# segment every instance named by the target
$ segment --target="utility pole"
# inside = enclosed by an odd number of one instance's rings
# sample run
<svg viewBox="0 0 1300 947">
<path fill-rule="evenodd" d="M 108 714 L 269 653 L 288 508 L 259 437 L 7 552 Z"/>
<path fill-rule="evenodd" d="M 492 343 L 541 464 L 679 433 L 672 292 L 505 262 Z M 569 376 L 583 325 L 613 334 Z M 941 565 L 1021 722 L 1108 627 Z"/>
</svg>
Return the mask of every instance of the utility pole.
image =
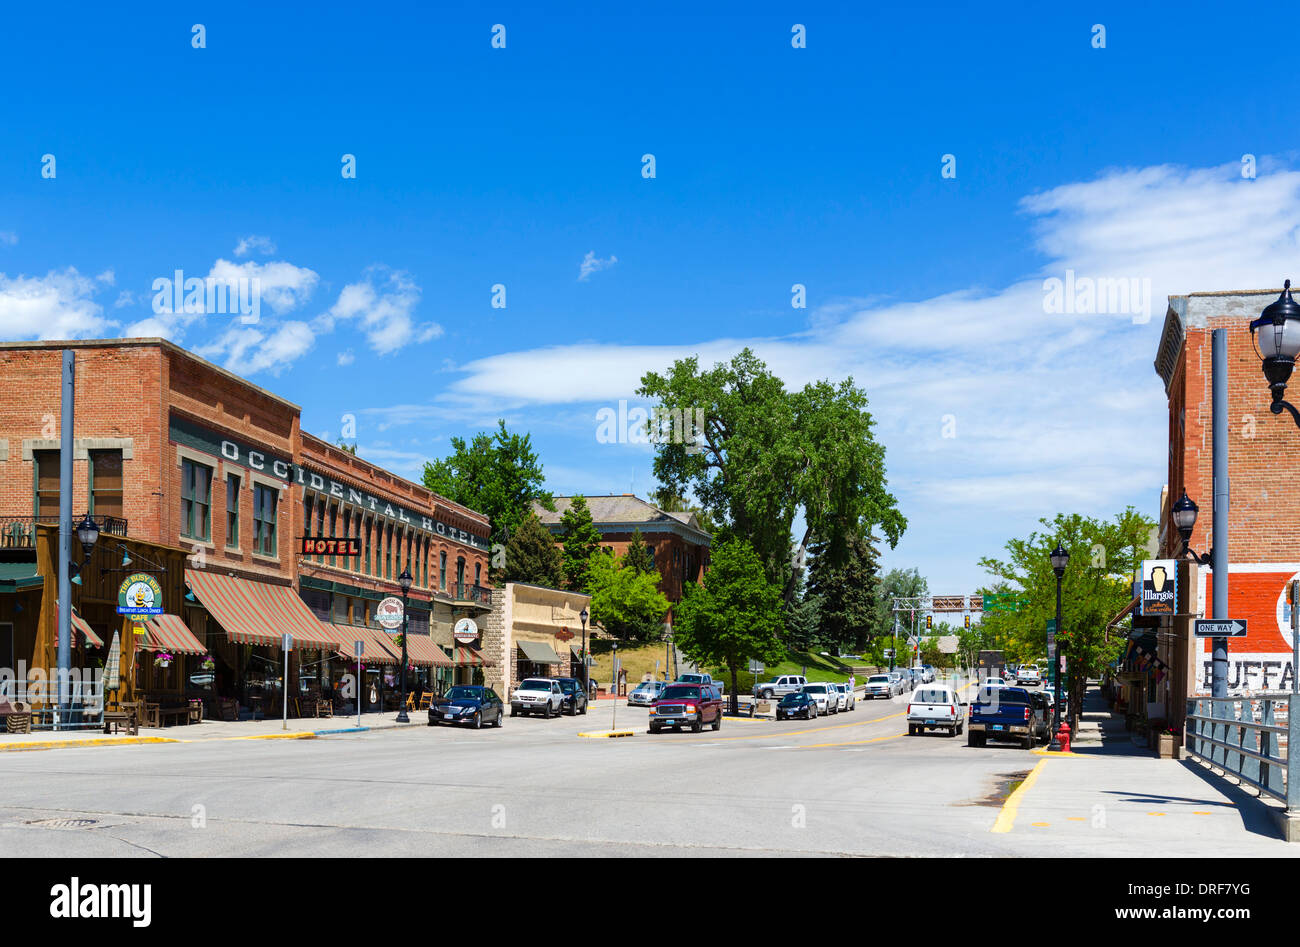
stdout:
<svg viewBox="0 0 1300 947">
<path fill-rule="evenodd" d="M 57 695 L 58 711 L 54 720 L 55 729 L 62 729 L 62 722 L 70 718 L 70 686 L 72 597 L 70 568 L 73 527 L 72 516 L 75 382 L 75 352 L 71 348 L 62 351 L 62 367 L 58 557 L 57 662 Z"/>
<path fill-rule="evenodd" d="M 1212 597 L 1213 619 L 1228 620 L 1229 557 L 1228 552 L 1229 506 L 1227 368 L 1227 329 L 1219 328 L 1212 331 L 1212 453 L 1214 502 L 1212 524 L 1213 531 L 1211 568 L 1213 573 Z M 1212 641 L 1212 698 L 1227 699 L 1228 643 L 1227 637 L 1214 637 Z"/>
</svg>

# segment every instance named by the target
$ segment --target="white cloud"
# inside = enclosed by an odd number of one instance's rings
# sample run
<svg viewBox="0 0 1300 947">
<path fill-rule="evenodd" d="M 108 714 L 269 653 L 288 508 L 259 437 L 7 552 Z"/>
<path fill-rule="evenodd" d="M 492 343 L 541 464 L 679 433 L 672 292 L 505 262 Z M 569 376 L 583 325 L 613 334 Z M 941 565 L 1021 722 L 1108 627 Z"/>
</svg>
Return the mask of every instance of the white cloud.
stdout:
<svg viewBox="0 0 1300 947">
<path fill-rule="evenodd" d="M 72 266 L 62 271 L 51 271 L 43 277 L 28 277 L 21 275 L 11 278 L 0 272 L 0 338 L 11 339 L 35 338 L 40 340 L 86 338 L 102 335 L 114 323 L 101 317 L 102 307 L 92 298 L 99 290 L 96 281 L 83 276 Z"/>
<path fill-rule="evenodd" d="M 129 290 L 123 290 L 119 292 L 118 297 L 114 303 L 114 308 L 122 308 L 126 306 L 134 304 L 136 300 L 135 294 Z"/>
<path fill-rule="evenodd" d="M 247 262 L 235 264 L 220 257 L 212 266 L 208 277 L 225 283 L 229 286 L 236 286 L 239 279 L 256 279 L 260 288 L 260 298 L 277 314 L 282 315 L 299 307 L 310 297 L 319 280 L 318 274 L 310 269 L 282 261 L 265 263 Z"/>
<path fill-rule="evenodd" d="M 1044 265 L 1001 289 L 961 288 L 922 300 L 839 300 L 811 314 L 803 332 L 780 337 L 702 339 L 677 345 L 622 345 L 591 341 L 497 354 L 470 362 L 437 401 L 460 411 L 531 410 L 528 423 L 555 416 L 557 405 L 613 403 L 631 397 L 645 371 L 663 371 L 676 359 L 695 354 L 706 367 L 750 345 L 789 386 L 850 375 L 868 391 L 880 438 L 887 444 L 890 481 L 913 525 L 898 551 L 885 557 L 899 563 L 932 550 L 935 531 L 1001 539 L 966 550 L 964 580 L 978 581 L 974 560 L 1035 525 L 1036 517 L 1066 510 L 1109 516 L 1131 501 L 1153 516 L 1168 465 L 1163 435 L 1167 412 L 1162 386 L 1151 367 L 1170 293 L 1276 287 L 1295 270 L 1300 202 L 1300 173 L 1282 168 L 1247 181 L 1234 162 L 1222 167 L 1121 169 L 1028 196 L 1019 203 Z M 1044 279 L 1064 276 L 1068 268 L 1080 277 L 1149 280 L 1150 318 L 1137 314 L 1049 314 L 1044 311 Z M 582 365 L 583 386 L 555 386 L 552 379 L 569 375 Z M 949 415 L 957 436 L 942 436 Z M 1260 406 L 1268 396 L 1260 376 Z M 571 437 L 586 438 L 575 422 Z"/>
<path fill-rule="evenodd" d="M 617 257 L 612 255 L 606 259 L 597 258 L 594 251 L 588 251 L 581 263 L 578 281 L 587 281 L 592 273 L 612 267 L 617 261 Z"/>
<path fill-rule="evenodd" d="M 273 255 L 276 251 L 276 246 L 269 237 L 257 235 L 249 235 L 240 239 L 233 252 L 236 257 L 242 257 L 252 252 L 256 252 L 262 255 Z"/>
<path fill-rule="evenodd" d="M 390 271 L 382 267 L 371 267 L 363 281 L 344 286 L 335 304 L 326 312 L 313 321 L 313 328 L 320 333 L 332 332 L 339 321 L 355 321 L 364 333 L 371 348 L 379 354 L 387 354 L 413 342 L 421 343 L 440 336 L 444 330 L 436 323 L 416 324 L 413 313 L 420 300 L 421 290 L 406 272 Z"/>
<path fill-rule="evenodd" d="M 340 366 L 344 366 L 352 364 L 355 360 L 355 355 L 351 349 L 348 349 L 337 354 L 337 364 Z"/>
<path fill-rule="evenodd" d="M 194 349 L 197 354 L 215 361 L 224 360 L 224 367 L 243 375 L 250 375 L 262 371 L 269 371 L 276 376 L 313 347 L 315 335 L 308 323 L 297 321 L 284 322 L 267 333 L 260 328 L 244 327 L 232 327 L 212 342 Z"/>
<path fill-rule="evenodd" d="M 108 286 L 115 286 L 115 273 L 111 268 L 102 272 L 95 277 L 96 281 Z"/>
</svg>

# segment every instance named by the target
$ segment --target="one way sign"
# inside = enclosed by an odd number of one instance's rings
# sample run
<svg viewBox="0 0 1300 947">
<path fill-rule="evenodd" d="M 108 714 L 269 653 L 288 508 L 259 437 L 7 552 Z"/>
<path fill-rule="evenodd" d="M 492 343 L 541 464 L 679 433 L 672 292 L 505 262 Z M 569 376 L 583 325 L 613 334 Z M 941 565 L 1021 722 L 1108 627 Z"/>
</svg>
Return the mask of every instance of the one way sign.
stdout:
<svg viewBox="0 0 1300 947">
<path fill-rule="evenodd" d="M 1196 637 L 1245 637 L 1247 633 L 1247 620 L 1230 619 L 1228 620 L 1196 620 L 1194 632 Z"/>
</svg>

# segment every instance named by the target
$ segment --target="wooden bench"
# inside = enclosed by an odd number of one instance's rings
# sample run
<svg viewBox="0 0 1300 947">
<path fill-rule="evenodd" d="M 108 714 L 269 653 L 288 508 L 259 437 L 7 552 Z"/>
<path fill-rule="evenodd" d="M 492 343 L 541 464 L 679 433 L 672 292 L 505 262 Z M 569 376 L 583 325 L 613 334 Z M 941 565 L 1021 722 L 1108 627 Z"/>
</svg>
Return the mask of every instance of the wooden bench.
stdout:
<svg viewBox="0 0 1300 947">
<path fill-rule="evenodd" d="M 155 710 L 156 715 L 160 718 L 164 726 L 169 725 L 167 721 L 174 721 L 178 724 L 184 724 L 188 723 L 191 713 L 191 708 L 187 706 L 181 707 L 160 708 Z"/>
<path fill-rule="evenodd" d="M 134 711 L 106 711 L 103 718 L 104 722 L 104 731 L 106 735 L 125 727 L 128 735 L 139 735 L 138 723 Z"/>
</svg>

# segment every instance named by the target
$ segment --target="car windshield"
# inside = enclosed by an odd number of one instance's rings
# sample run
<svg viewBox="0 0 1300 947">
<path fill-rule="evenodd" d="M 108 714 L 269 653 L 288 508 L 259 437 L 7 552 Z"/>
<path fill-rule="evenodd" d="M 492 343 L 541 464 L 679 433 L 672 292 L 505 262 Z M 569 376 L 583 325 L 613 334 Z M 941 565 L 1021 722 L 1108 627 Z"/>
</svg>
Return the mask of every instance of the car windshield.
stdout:
<svg viewBox="0 0 1300 947">
<path fill-rule="evenodd" d="M 869 678 L 868 683 L 887 683 L 891 680 L 889 675 L 875 675 Z"/>
<path fill-rule="evenodd" d="M 819 684 L 814 684 L 812 685 L 806 685 L 804 689 L 804 693 L 817 694 L 822 694 L 826 693 L 826 686 Z"/>
<path fill-rule="evenodd" d="M 781 701 L 782 704 L 798 704 L 802 703 L 807 699 L 807 695 L 802 693 L 792 693 L 784 696 Z"/>
<path fill-rule="evenodd" d="M 483 695 L 483 688 L 474 686 L 456 686 L 448 690 L 445 696 L 448 700 L 467 699 L 481 699 Z"/>
<path fill-rule="evenodd" d="M 572 693 L 579 689 L 577 682 L 572 680 L 561 680 L 560 683 L 561 688 L 564 693 Z"/>
<path fill-rule="evenodd" d="M 1029 701 L 1029 695 L 1023 691 L 1010 688 L 1001 687 L 997 688 L 986 688 L 975 696 L 975 703 L 992 703 L 1026 705 Z"/>
<path fill-rule="evenodd" d="M 668 699 L 700 698 L 700 687 L 688 685 L 671 685 L 664 690 L 662 697 Z"/>
<path fill-rule="evenodd" d="M 551 688 L 551 681 L 544 679 L 528 679 L 523 681 L 520 685 L 520 690 L 540 690 L 549 691 Z"/>
<path fill-rule="evenodd" d="M 702 683 L 704 679 L 702 675 L 684 674 L 679 677 L 679 681 L 685 683 Z"/>
</svg>

